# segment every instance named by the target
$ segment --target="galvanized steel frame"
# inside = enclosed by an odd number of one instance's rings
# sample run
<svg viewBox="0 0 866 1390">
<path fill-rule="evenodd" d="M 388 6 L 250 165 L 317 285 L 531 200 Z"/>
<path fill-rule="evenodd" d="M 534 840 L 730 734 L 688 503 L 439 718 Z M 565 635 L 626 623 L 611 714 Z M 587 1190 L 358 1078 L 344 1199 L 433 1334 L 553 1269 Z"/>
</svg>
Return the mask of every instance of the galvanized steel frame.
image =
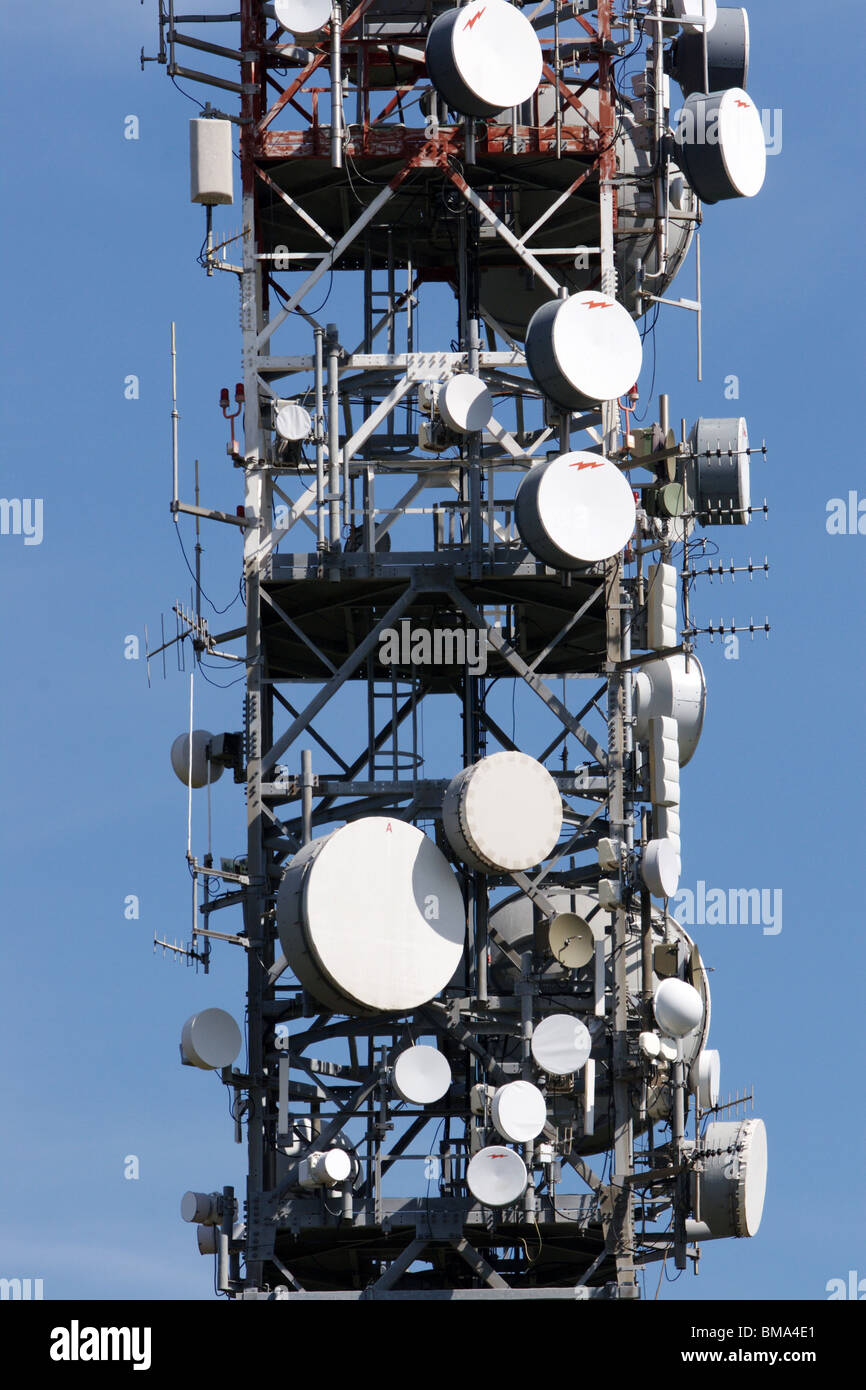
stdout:
<svg viewBox="0 0 866 1390">
<path fill-rule="evenodd" d="M 230 1082 L 248 1097 L 248 1242 L 245 1275 L 240 1279 L 236 1255 L 222 1270 L 225 1289 L 240 1298 L 558 1298 L 635 1297 L 637 1293 L 631 1194 L 634 1164 L 628 1068 L 625 960 L 626 909 L 613 913 L 615 981 L 612 1019 L 615 1122 L 614 1163 L 610 1182 L 605 1186 L 578 1155 L 566 1155 L 597 1197 L 606 1240 L 583 1275 L 589 1279 L 608 1255 L 615 1260 L 615 1284 L 530 1290 L 511 1288 L 460 1230 L 445 1238 L 487 1288 L 412 1293 L 392 1288 L 430 1241 L 417 1232 L 369 1290 L 324 1294 L 307 1292 L 252 1228 L 273 1221 L 273 1206 L 291 1182 L 271 1183 L 265 1119 L 270 1101 L 264 1078 L 264 1037 L 277 1006 L 272 995 L 285 963 L 274 959 L 269 860 L 284 858 L 312 829 L 312 796 L 317 790 L 325 813 L 336 796 L 356 795 L 353 812 L 391 804 L 400 782 L 356 782 L 355 775 L 401 720 L 390 721 L 348 765 L 312 727 L 312 720 L 371 654 L 379 632 L 401 616 L 424 584 L 422 569 L 339 669 L 302 632 L 266 588 L 272 553 L 286 531 L 275 532 L 270 523 L 272 495 L 285 496 L 268 461 L 268 441 L 258 405 L 260 391 L 273 396 L 269 375 L 312 370 L 317 372 L 317 477 L 292 505 L 291 525 L 315 504 L 319 573 L 328 574 L 331 552 L 349 515 L 348 482 L 354 456 L 414 386 L 422 369 L 420 355 L 356 351 L 342 365 L 373 392 L 392 382 L 382 402 L 340 447 L 334 413 L 339 403 L 339 369 L 332 342 L 302 307 L 305 298 L 416 168 L 437 168 L 523 263 L 556 295 L 561 286 L 527 244 L 544 223 L 591 175 L 599 178 L 601 289 L 615 295 L 614 238 L 616 219 L 615 116 L 611 32 L 612 0 L 599 0 L 597 33 L 582 16 L 579 21 L 592 37 L 599 92 L 599 130 L 563 131 L 558 115 L 552 142 L 537 130 L 491 126 L 485 139 L 487 152 L 560 151 L 583 154 L 590 164 L 519 239 L 449 162 L 463 147 L 459 129 L 425 134 L 379 127 L 367 120 L 348 136 L 348 153 L 400 157 L 403 165 L 337 241 L 290 195 L 276 185 L 265 167 L 272 161 L 318 150 L 316 130 L 282 133 L 271 128 L 280 112 L 294 101 L 328 56 L 320 51 L 269 107 L 266 102 L 268 43 L 260 4 L 241 0 L 240 81 L 243 208 L 242 339 L 246 411 L 243 450 L 245 488 L 247 881 L 241 893 L 248 953 L 248 1073 Z M 633 790 L 627 779 L 631 694 L 628 593 L 623 584 L 620 558 L 605 566 L 608 748 L 601 747 L 537 674 L 510 646 L 451 578 L 446 590 L 471 625 L 486 631 L 487 638 L 594 760 L 579 795 L 594 795 L 600 804 L 590 817 L 574 816 L 579 834 L 606 808 L 611 834 L 630 844 Z M 256 198 L 257 186 L 268 187 L 323 240 L 328 249 L 275 313 L 271 313 Z M 264 668 L 263 605 L 267 606 L 320 657 L 330 676 L 280 734 L 275 729 L 275 700 L 293 711 L 268 678 Z M 521 352 L 481 352 L 472 319 L 462 351 L 438 354 L 442 371 L 459 361 L 469 370 L 488 372 L 515 391 L 536 395 L 529 382 L 506 372 L 524 365 Z M 300 782 L 274 778 L 277 762 L 306 731 L 347 769 L 345 778 L 312 778 L 308 759 Z M 479 485 L 482 456 L 477 443 L 469 451 L 469 575 L 479 576 L 485 567 L 484 525 L 491 552 L 496 539 L 491 508 L 485 519 Z M 462 682 L 467 763 L 481 755 L 481 726 L 513 746 L 480 704 L 472 677 Z M 273 337 L 296 309 L 314 325 L 315 351 L 308 355 L 281 355 L 272 349 Z M 475 1000 L 486 1003 L 486 886 L 478 880 Z M 513 467 L 527 466 L 551 432 L 544 429 L 529 451 L 502 428 L 495 442 Z M 468 1046 L 471 1035 L 438 1005 L 423 1011 L 429 1026 L 450 1031 Z M 618 407 L 606 404 L 600 421 L 605 452 L 615 453 L 619 444 Z M 272 808 L 298 795 L 304 803 L 301 824 L 280 825 Z M 357 1114 L 381 1082 L 375 1067 L 346 1103 Z M 264 1267 L 270 1257 L 293 1286 L 277 1293 L 263 1287 Z M 366 535 L 373 551 L 396 517 L 394 510 Z M 340 25 L 345 40 L 370 5 L 364 0 Z M 330 432 L 330 475 L 325 479 L 321 426 L 327 414 Z M 580 110 L 580 101 L 548 67 L 547 75 Z M 322 1129 L 318 1144 L 340 1129 L 342 1112 Z M 514 878 L 538 901 L 544 894 L 522 875 Z M 547 651 L 579 620 L 583 609 L 572 616 Z M 395 300 L 375 330 L 393 324 Z M 327 141 L 333 161 L 342 160 L 332 135 Z M 388 1152 L 378 1147 L 376 1164 L 388 1166 Z M 569 425 L 561 422 L 561 445 L 568 446 Z M 407 506 L 420 488 L 415 484 L 403 497 Z M 370 1024 L 358 1023 L 357 1036 L 370 1035 Z M 330 353 L 326 384 L 324 349 Z"/>
</svg>

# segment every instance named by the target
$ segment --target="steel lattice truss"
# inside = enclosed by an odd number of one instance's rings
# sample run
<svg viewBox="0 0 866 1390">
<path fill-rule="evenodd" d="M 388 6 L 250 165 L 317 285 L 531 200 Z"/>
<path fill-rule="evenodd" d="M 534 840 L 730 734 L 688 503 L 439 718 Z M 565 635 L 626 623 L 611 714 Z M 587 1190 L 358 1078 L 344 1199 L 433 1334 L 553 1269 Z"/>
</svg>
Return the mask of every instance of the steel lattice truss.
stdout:
<svg viewBox="0 0 866 1390">
<path fill-rule="evenodd" d="M 641 511 L 640 544 L 567 575 L 547 568 L 523 545 L 514 523 L 514 491 L 529 468 L 551 452 L 588 447 L 629 470 L 644 466 L 681 478 L 689 449 L 663 426 L 639 462 L 618 401 L 582 413 L 551 408 L 530 375 L 516 322 L 544 300 L 590 288 L 645 310 L 675 276 L 701 212 L 695 198 L 671 227 L 652 131 L 621 150 L 636 121 L 616 69 L 643 38 L 664 37 L 660 5 L 636 13 L 604 0 L 590 14 L 557 2 L 526 9 L 543 45 L 542 85 L 533 101 L 484 122 L 453 116 L 436 97 L 424 65 L 425 33 L 445 4 L 376 0 L 333 11 L 329 31 L 301 45 L 267 19 L 261 4 L 242 0 L 238 16 L 182 16 L 160 0 L 160 55 L 171 76 L 215 85 L 238 129 L 243 200 L 239 239 L 209 240 L 204 264 L 240 280 L 245 430 L 233 456 L 245 479 L 243 517 L 172 504 L 243 529 L 246 626 L 213 636 L 202 621 L 184 617 L 199 651 L 227 653 L 247 668 L 243 753 L 232 752 L 247 803 L 247 862 L 220 874 L 227 893 L 204 896 L 194 946 L 221 936 L 248 951 L 247 1070 L 223 1069 L 247 1128 L 248 1187 L 242 1204 L 226 1189 L 215 1239 L 221 1288 L 240 1298 L 636 1298 L 638 1269 L 670 1251 L 680 1268 L 697 1255 L 686 1234 L 696 1147 L 686 1139 L 688 1056 L 661 1070 L 638 1049 L 660 975 L 678 973 L 708 998 L 705 970 L 687 933 L 654 905 L 638 874 L 641 848 L 653 835 L 648 761 L 633 732 L 633 674 L 644 660 L 684 650 L 649 645 L 645 618 L 651 561 L 667 559 L 680 535 L 673 520 Z M 284 867 L 303 846 L 346 822 L 382 814 L 422 826 L 454 863 L 466 904 L 465 966 L 434 1000 L 404 1016 L 333 1014 L 296 981 L 281 950 L 274 903 Z M 418 727 L 430 699 L 448 698 L 465 765 L 516 745 L 495 715 L 491 692 L 496 682 L 523 685 L 537 698 L 539 746 L 524 750 L 549 767 L 563 802 L 563 833 L 552 854 L 530 871 L 478 873 L 455 860 L 442 827 L 442 796 L 457 767 L 424 765 Z M 532 1178 L 521 1200 L 502 1210 L 481 1206 L 466 1188 L 466 1163 L 491 1126 L 482 1090 L 537 1077 L 529 1045 L 534 1024 L 563 1007 L 588 1023 L 596 1061 L 594 1102 L 581 1077 L 541 1078 L 549 1106 L 544 1133 L 520 1149 Z M 458 371 L 483 380 L 496 404 L 485 429 L 440 439 L 427 401 Z M 404 1047 L 424 1041 L 446 1055 L 453 1086 L 432 1106 L 394 1101 L 392 1063 Z M 485 670 L 453 662 L 382 662 L 382 637 L 404 625 L 410 634 L 477 633 Z M 593 928 L 592 960 L 571 969 L 552 956 L 547 930 L 558 913 L 582 910 Z M 352 1153 L 352 1179 L 334 1188 L 301 1186 L 302 1164 L 335 1144 Z M 286 446 L 274 432 L 275 413 L 289 401 L 304 404 L 313 423 L 301 447 Z M 429 297 L 443 317 L 443 351 L 420 350 L 417 314 Z M 497 913 L 505 897 L 526 906 L 528 934 L 499 931 Z M 335 323 L 321 323 L 312 307 L 330 285 Z M 240 905 L 244 929 L 231 935 L 215 913 Z M 348 698 L 355 717 L 334 735 L 331 711 Z M 187 50 L 207 55 L 213 75 L 181 65 Z M 640 262 L 655 269 L 654 292 L 634 277 Z M 216 22 L 237 36 L 237 48 L 212 39 Z M 615 862 L 599 863 L 599 843 L 615 846 Z M 195 860 L 202 882 L 217 871 Z"/>
</svg>

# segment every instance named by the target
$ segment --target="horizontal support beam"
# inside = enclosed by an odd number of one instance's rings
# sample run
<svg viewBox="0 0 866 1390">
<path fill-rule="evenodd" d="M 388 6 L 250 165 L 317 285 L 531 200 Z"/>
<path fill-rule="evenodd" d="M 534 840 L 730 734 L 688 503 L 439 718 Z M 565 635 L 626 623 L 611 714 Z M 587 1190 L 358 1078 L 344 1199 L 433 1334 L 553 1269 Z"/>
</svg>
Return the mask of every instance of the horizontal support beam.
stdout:
<svg viewBox="0 0 866 1390">
<path fill-rule="evenodd" d="M 433 140 L 422 130 L 408 130 L 399 125 L 371 126 L 365 130 L 357 126 L 349 126 L 347 151 L 356 161 L 387 160 L 417 157 L 417 168 L 438 170 L 449 156 L 464 157 L 463 127 L 441 128 Z M 518 169 L 522 160 L 530 161 L 557 150 L 553 128 L 520 126 L 514 130 L 509 126 L 488 126 L 486 135 L 476 141 L 476 154 L 480 156 L 508 156 Z M 294 158 L 317 159 L 330 166 L 330 127 L 319 126 L 317 130 L 265 131 L 255 138 L 255 158 L 263 160 L 281 161 Z M 590 131 L 564 126 L 561 132 L 562 154 L 594 158 L 602 142 Z"/>
<path fill-rule="evenodd" d="M 186 35 L 180 33 L 175 29 L 169 29 L 166 37 L 170 43 L 178 44 L 185 46 L 217 56 L 240 62 L 253 60 L 257 56 L 253 53 L 247 53 Z"/>
<path fill-rule="evenodd" d="M 239 83 L 194 70 L 187 69 L 176 64 L 172 64 L 168 70 L 170 77 L 178 76 L 188 80 L 230 91 L 243 95 L 253 95 L 257 90 L 256 85 Z"/>
<path fill-rule="evenodd" d="M 177 501 L 171 503 L 171 512 L 187 514 L 238 526 L 245 529 L 256 524 L 254 520 L 245 516 L 240 516 Z"/>
<path fill-rule="evenodd" d="M 395 1291 L 387 1290 L 377 1293 L 370 1289 L 359 1292 L 353 1291 L 312 1292 L 308 1291 L 280 1293 L 280 1301 L 460 1301 L 464 1300 L 483 1301 L 503 1300 L 516 1301 L 542 1301 L 557 1300 L 584 1301 L 613 1298 L 614 1294 L 608 1287 L 594 1288 L 578 1285 L 573 1288 L 528 1289 L 498 1288 Z M 251 1301 L 274 1301 L 275 1294 L 251 1294 L 244 1292 L 243 1299 Z"/>
</svg>

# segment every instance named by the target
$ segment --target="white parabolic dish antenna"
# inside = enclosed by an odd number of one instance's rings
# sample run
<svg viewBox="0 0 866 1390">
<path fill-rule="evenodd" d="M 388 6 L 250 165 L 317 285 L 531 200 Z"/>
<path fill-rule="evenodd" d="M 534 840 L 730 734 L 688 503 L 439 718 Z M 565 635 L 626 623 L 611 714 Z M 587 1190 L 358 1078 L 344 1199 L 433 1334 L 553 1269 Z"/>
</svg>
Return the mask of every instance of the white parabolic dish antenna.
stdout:
<svg viewBox="0 0 866 1390">
<path fill-rule="evenodd" d="M 751 519 L 749 509 L 751 504 L 749 440 L 747 422 L 743 417 L 729 418 L 701 418 L 695 424 L 689 441 L 695 456 L 687 471 L 687 489 L 700 518 L 721 524 L 750 524 Z"/>
<path fill-rule="evenodd" d="M 713 1237 L 751 1237 L 757 1233 L 762 1219 L 767 1177 L 767 1146 L 766 1131 L 763 1120 L 753 1118 L 739 1121 L 716 1121 L 709 1124 L 701 1144 L 703 1171 L 700 1177 L 700 1207 L 701 1219 Z"/>
<path fill-rule="evenodd" d="M 350 1177 L 352 1169 L 352 1161 L 348 1152 L 340 1147 L 324 1151 L 312 1153 L 305 1163 L 306 1173 L 301 1180 L 305 1187 L 334 1186 L 343 1183 Z"/>
<path fill-rule="evenodd" d="M 681 19 L 685 16 L 693 17 L 704 16 L 706 20 L 706 26 L 707 32 L 711 31 L 717 22 L 718 12 L 716 0 L 672 0 L 672 8 L 674 16 Z M 703 33 L 704 24 L 684 23 L 682 28 L 687 32 Z"/>
<path fill-rule="evenodd" d="M 490 1146 L 481 1149 L 471 1159 L 467 1167 L 466 1180 L 470 1191 L 477 1201 L 489 1207 L 505 1207 L 516 1201 L 522 1196 L 528 1182 L 528 1173 L 522 1158 L 514 1149 L 500 1146 Z"/>
<path fill-rule="evenodd" d="M 590 1056 L 592 1044 L 589 1031 L 584 1023 L 572 1015 L 564 1014 L 552 1014 L 539 1022 L 532 1035 L 531 1048 L 534 1059 L 543 1071 L 556 1076 L 566 1076 L 581 1070 Z"/>
<path fill-rule="evenodd" d="M 745 89 L 748 81 L 750 46 L 750 34 L 748 16 L 746 9 L 725 7 L 719 10 L 707 42 L 707 59 L 709 90 L 715 92 L 734 86 Z M 678 39 L 674 52 L 673 74 L 686 95 L 704 90 L 704 40 L 700 33 L 692 34 L 687 31 Z"/>
<path fill-rule="evenodd" d="M 676 136 L 681 152 L 681 163 L 691 186 L 704 202 L 712 203 L 738 197 L 753 197 L 762 189 L 766 173 L 766 145 L 760 113 L 749 95 L 741 88 L 731 88 L 719 93 L 695 93 L 688 97 L 681 113 Z"/>
<path fill-rule="evenodd" d="M 673 1037 L 680 1038 L 685 1036 L 700 1025 L 703 1018 L 704 1006 L 699 992 L 691 985 L 675 977 L 663 980 L 656 990 L 654 998 L 654 1010 L 657 1021 L 661 1029 Z"/>
<path fill-rule="evenodd" d="M 188 733 L 179 735 L 173 742 L 170 753 L 172 769 L 181 782 L 194 788 L 200 788 L 219 779 L 223 771 L 222 765 L 210 762 L 207 756 L 207 749 L 214 737 L 208 730 L 194 730 L 192 736 L 192 756 L 190 760 L 190 737 Z"/>
<path fill-rule="evenodd" d="M 587 408 L 604 401 L 617 399 L 629 390 L 639 377 L 642 363 L 642 345 L 639 332 L 628 310 L 615 299 L 600 292 L 580 292 L 564 300 L 552 300 L 537 310 L 528 325 L 526 337 L 527 364 L 536 383 L 554 402 L 568 409 Z"/>
<path fill-rule="evenodd" d="M 721 1061 L 718 1049 L 701 1050 L 695 1065 L 696 1069 L 697 1094 L 700 1106 L 704 1109 L 714 1108 L 719 1102 Z"/>
<path fill-rule="evenodd" d="M 490 420 L 493 409 L 493 398 L 482 380 L 468 373 L 459 373 L 447 380 L 441 389 L 438 398 L 438 410 L 446 425 L 457 433 L 465 434 L 483 430 Z"/>
<path fill-rule="evenodd" d="M 479 4 L 472 4 L 440 14 L 431 27 L 426 44 L 426 60 L 429 76 L 448 105 L 462 114 L 490 117 L 504 109 L 520 105 L 534 94 L 542 75 L 542 54 L 539 40 L 527 17 L 515 6 L 502 0 L 480 0 Z"/>
<path fill-rule="evenodd" d="M 680 869 L 679 854 L 674 842 L 668 839 L 656 839 L 647 842 L 641 867 L 641 871 L 644 882 L 653 896 L 664 898 L 670 898 L 676 893 L 679 881 Z"/>
<path fill-rule="evenodd" d="M 414 1045 L 400 1053 L 395 1060 L 393 1070 L 393 1085 L 399 1096 L 406 1102 L 420 1105 L 433 1103 L 445 1096 L 451 1084 L 452 1076 L 450 1065 L 444 1055 L 435 1048 L 425 1045 Z"/>
<path fill-rule="evenodd" d="M 481 872 L 527 870 L 550 854 L 558 839 L 562 823 L 562 802 L 556 783 L 545 767 L 530 756 L 516 751 L 506 751 L 489 756 L 463 770 L 449 784 L 443 802 L 443 823 L 447 837 L 455 852 L 463 861 Z"/>
<path fill-rule="evenodd" d="M 183 1026 L 181 1041 L 182 1053 L 187 1062 L 201 1069 L 220 1069 L 231 1064 L 238 1056 L 242 1043 L 240 1030 L 234 1018 L 226 1011 L 211 1007 L 191 1016 Z"/>
<path fill-rule="evenodd" d="M 429 1001 L 449 982 L 462 956 L 465 930 L 465 909 L 458 883 L 444 855 L 422 831 L 400 820 L 366 816 L 305 847 L 290 863 L 278 893 L 277 910 L 281 944 L 292 969 L 314 996 L 342 1013 L 406 1011 Z"/>
<path fill-rule="evenodd" d="M 332 9 L 331 0 L 275 0 L 274 9 L 276 20 L 283 28 L 301 38 L 317 36 L 330 24 Z"/>
<path fill-rule="evenodd" d="M 633 534 L 636 517 L 636 506 L 632 490 L 626 478 L 612 462 L 597 454 L 574 451 L 553 458 L 532 467 L 520 482 L 515 501 L 515 520 L 522 540 L 537 558 L 554 568 L 569 569 L 607 559 L 621 551 Z"/>
<path fill-rule="evenodd" d="M 276 431 L 282 439 L 291 442 L 299 442 L 308 438 L 312 429 L 311 417 L 306 409 L 294 402 L 290 402 L 281 407 L 277 415 L 275 423 Z"/>
<path fill-rule="evenodd" d="M 519 1080 L 507 1084 L 497 1089 L 493 1097 L 492 1116 L 494 1125 L 503 1138 L 515 1143 L 527 1143 L 538 1137 L 543 1131 L 547 1118 L 546 1102 L 543 1093 L 530 1082 Z"/>
<path fill-rule="evenodd" d="M 661 1042 L 658 1034 L 652 1031 L 644 1031 L 639 1036 L 639 1046 L 644 1055 L 651 1059 L 655 1059 L 659 1057 L 661 1053 Z"/>
</svg>

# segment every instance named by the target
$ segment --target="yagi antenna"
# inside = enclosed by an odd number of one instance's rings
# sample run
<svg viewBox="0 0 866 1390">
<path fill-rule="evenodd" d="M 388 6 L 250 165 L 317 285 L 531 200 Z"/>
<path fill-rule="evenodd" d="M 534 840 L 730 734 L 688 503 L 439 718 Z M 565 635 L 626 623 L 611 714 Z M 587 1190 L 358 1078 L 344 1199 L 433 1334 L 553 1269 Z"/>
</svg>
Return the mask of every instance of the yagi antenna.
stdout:
<svg viewBox="0 0 866 1390">
<path fill-rule="evenodd" d="M 176 940 L 172 941 L 159 937 L 155 934 L 153 940 L 153 955 L 161 947 L 164 959 L 167 952 L 171 953 L 171 959 L 178 963 L 184 958 L 188 966 L 195 962 L 197 967 L 199 963 L 205 965 L 205 973 L 208 973 L 208 963 L 204 954 L 198 952 L 190 945 L 188 946 Z"/>
<path fill-rule="evenodd" d="M 712 643 L 715 635 L 724 637 L 742 633 L 750 633 L 753 641 L 756 632 L 763 632 L 768 637 L 772 629 L 767 618 L 763 623 L 757 622 L 752 618 L 748 625 L 737 625 L 733 620 L 729 626 L 723 623 L 717 624 L 710 624 L 703 627 L 690 627 L 684 630 L 684 637 L 688 638 L 699 635 L 709 635 Z"/>
<path fill-rule="evenodd" d="M 763 573 L 765 577 L 769 576 L 770 565 L 766 556 L 763 563 L 755 563 L 750 559 L 747 565 L 736 566 L 732 559 L 728 565 L 710 566 L 704 570 L 691 569 L 682 571 L 682 578 L 689 580 L 701 577 L 709 577 L 712 583 L 713 578 L 717 577 L 724 581 L 725 575 L 730 575 L 733 581 L 737 573 L 746 573 L 752 581 L 756 573 Z"/>
</svg>

